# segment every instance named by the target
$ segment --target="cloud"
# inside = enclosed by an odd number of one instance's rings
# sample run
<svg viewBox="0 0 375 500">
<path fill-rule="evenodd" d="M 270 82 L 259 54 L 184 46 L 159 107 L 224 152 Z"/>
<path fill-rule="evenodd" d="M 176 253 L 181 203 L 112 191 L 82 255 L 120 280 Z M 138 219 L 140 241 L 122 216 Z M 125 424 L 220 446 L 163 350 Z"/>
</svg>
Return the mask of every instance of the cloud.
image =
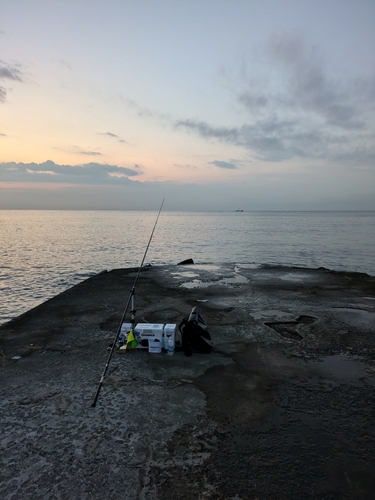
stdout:
<svg viewBox="0 0 375 500">
<path fill-rule="evenodd" d="M 57 173 L 53 171 L 41 170 L 32 170 L 27 168 L 26 171 L 27 173 L 40 175 L 43 174 L 53 175 L 57 175 Z M 18 169 L 12 169 L 11 170 L 15 171 Z"/>
<path fill-rule="evenodd" d="M 10 65 L 1 60 L 0 61 L 0 80 L 7 80 L 23 82 L 21 71 L 14 65 Z M 0 102 L 5 103 L 7 95 L 7 90 L 2 86 L 0 86 Z"/>
<path fill-rule="evenodd" d="M 119 96 L 122 101 L 128 106 L 128 108 L 135 112 L 139 117 L 146 118 L 153 118 L 165 122 L 170 122 L 171 118 L 169 114 L 159 112 L 146 108 L 142 106 L 132 99 L 128 98 L 123 98 Z"/>
<path fill-rule="evenodd" d="M 374 134 L 355 135 L 353 130 L 350 135 L 338 134 L 328 130 L 324 130 L 316 126 L 311 126 L 301 120 L 282 120 L 274 116 L 272 116 L 264 120 L 258 120 L 251 124 L 246 124 L 236 127 L 216 127 L 204 122 L 189 120 L 175 122 L 176 129 L 182 128 L 195 133 L 206 139 L 216 139 L 221 142 L 231 143 L 249 149 L 256 160 L 267 162 L 281 162 L 288 159 L 297 158 L 307 158 L 339 160 L 355 161 L 355 151 L 361 150 L 361 159 L 372 158 Z"/>
<path fill-rule="evenodd" d="M 101 135 L 109 137 L 115 139 L 120 143 L 126 143 L 126 141 L 118 136 L 118 135 L 111 132 L 99 132 L 98 135 Z"/>
<path fill-rule="evenodd" d="M 237 168 L 235 164 L 223 161 L 213 161 L 209 163 L 212 164 L 220 168 L 225 169 L 235 169 Z"/>
<path fill-rule="evenodd" d="M 180 120 L 174 123 L 175 128 L 184 128 L 191 131 L 197 132 L 201 136 L 205 138 L 215 138 L 224 140 L 230 142 L 237 142 L 239 135 L 239 128 L 235 127 L 229 128 L 224 126 L 220 127 L 215 127 L 210 125 L 206 122 L 187 119 L 188 120 Z"/>
<path fill-rule="evenodd" d="M 115 134 L 110 132 L 105 132 L 103 133 L 99 133 L 99 135 L 104 135 L 115 138 L 118 138 L 118 135 Z"/>
<path fill-rule="evenodd" d="M 93 151 L 81 149 L 79 146 L 73 146 L 73 150 L 70 151 L 71 153 L 80 155 L 93 156 L 100 156 L 103 154 L 98 151 Z M 101 148 L 96 148 L 99 149 Z"/>
<path fill-rule="evenodd" d="M 138 116 L 143 117 L 153 117 L 157 114 L 147 108 L 145 108 L 141 106 L 135 101 L 133 99 L 127 98 L 126 101 L 127 106 L 131 109 L 136 111 Z"/>
<path fill-rule="evenodd" d="M 21 74 L 20 70 L 19 70 L 14 66 L 9 65 L 5 63 L 6 62 L 0 60 L 0 78 L 13 80 L 22 81 Z"/>
<path fill-rule="evenodd" d="M 237 100 L 252 114 L 286 112 L 293 113 L 301 119 L 309 116 L 322 124 L 338 127 L 344 129 L 363 129 L 366 125 L 362 115 L 364 110 L 361 101 L 365 100 L 368 105 L 374 106 L 374 87 L 368 82 L 358 80 L 350 82 L 335 81 L 327 76 L 324 64 L 324 58 L 317 47 L 308 47 L 303 37 L 286 34 L 271 37 L 264 53 L 264 58 L 268 63 L 274 74 L 271 82 L 264 77 L 257 79 L 253 77 L 247 84 L 247 88 L 238 93 Z M 358 92 L 358 85 L 362 90 Z"/>
<path fill-rule="evenodd" d="M 94 151 L 85 151 L 81 150 L 83 151 L 77 151 L 76 154 L 86 155 L 91 156 L 101 156 L 102 154 L 102 153 Z"/>
<path fill-rule="evenodd" d="M 242 103 L 248 108 L 253 111 L 263 108 L 267 106 L 269 102 L 269 98 L 259 93 L 253 93 L 247 90 L 238 96 L 238 100 Z"/>
<path fill-rule="evenodd" d="M 273 60 L 283 70 L 287 83 L 285 103 L 289 106 L 316 113 L 325 119 L 327 123 L 338 127 L 349 128 L 362 128 L 365 124 L 357 118 L 358 112 L 350 94 L 343 89 L 339 82 L 329 79 L 325 74 L 322 55 L 316 47 L 307 48 L 303 38 L 286 34 L 272 37 L 268 45 L 267 50 Z"/>
<path fill-rule="evenodd" d="M 65 165 L 59 165 L 50 160 L 39 164 L 35 163 L 18 163 L 12 162 L 4 163 L 0 163 L 0 180 L 8 182 L 37 182 L 81 184 L 121 184 L 129 182 L 129 177 L 135 177 L 141 175 L 142 171 L 139 165 L 134 165 L 134 168 L 120 167 L 115 165 L 111 165 L 95 163 L 89 163 L 75 166 Z"/>
<path fill-rule="evenodd" d="M 207 140 L 229 143 L 250 150 L 253 160 L 269 162 L 280 162 L 296 158 L 324 159 L 356 163 L 356 152 L 360 151 L 359 162 L 365 161 L 369 166 L 373 155 L 373 139 L 375 133 L 372 116 L 375 105 L 375 85 L 362 79 L 340 82 L 328 77 L 325 69 L 323 56 L 316 47 L 308 47 L 303 38 L 289 35 L 273 36 L 265 48 L 263 55 L 264 64 L 268 61 L 269 72 L 262 74 L 256 74 L 253 69 L 250 77 L 247 70 L 242 72 L 236 96 L 236 100 L 247 113 L 248 118 L 243 122 L 236 125 L 212 124 L 203 120 L 182 119 L 175 121 L 174 127 L 194 133 Z"/>
<path fill-rule="evenodd" d="M 304 138 L 302 133 L 296 131 L 296 123 L 289 120 L 280 120 L 273 118 L 265 120 L 259 120 L 253 124 L 245 124 L 238 127 L 214 127 L 205 122 L 199 122 L 191 120 L 180 121 L 175 123 L 175 128 L 184 128 L 190 131 L 195 132 L 207 139 L 216 139 L 223 142 L 228 142 L 252 150 L 257 159 L 264 161 L 282 161 L 297 156 L 305 156 L 307 153 L 300 148 L 300 142 L 303 137 L 306 148 L 313 149 L 312 146 L 321 141 L 318 135 L 305 134 Z"/>
</svg>

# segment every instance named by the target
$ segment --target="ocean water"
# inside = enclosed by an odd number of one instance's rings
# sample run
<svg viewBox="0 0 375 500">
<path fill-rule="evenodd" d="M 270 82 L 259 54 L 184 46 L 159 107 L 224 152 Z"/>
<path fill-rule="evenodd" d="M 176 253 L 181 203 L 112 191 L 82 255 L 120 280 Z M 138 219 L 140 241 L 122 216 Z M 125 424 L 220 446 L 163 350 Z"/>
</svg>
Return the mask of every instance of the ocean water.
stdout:
<svg viewBox="0 0 375 500">
<path fill-rule="evenodd" d="M 191 257 L 198 264 L 221 263 L 249 263 L 255 266 L 268 265 L 296 266 L 310 268 L 324 267 L 330 269 L 362 272 L 375 275 L 375 212 L 191 212 L 166 212 L 161 212 L 145 261 L 154 265 L 173 264 Z M 125 267 L 136 267 L 140 265 L 156 220 L 157 212 L 124 211 L 13 211 L 1 210 L 0 215 L 0 325 L 83 280 L 103 270 Z"/>
</svg>

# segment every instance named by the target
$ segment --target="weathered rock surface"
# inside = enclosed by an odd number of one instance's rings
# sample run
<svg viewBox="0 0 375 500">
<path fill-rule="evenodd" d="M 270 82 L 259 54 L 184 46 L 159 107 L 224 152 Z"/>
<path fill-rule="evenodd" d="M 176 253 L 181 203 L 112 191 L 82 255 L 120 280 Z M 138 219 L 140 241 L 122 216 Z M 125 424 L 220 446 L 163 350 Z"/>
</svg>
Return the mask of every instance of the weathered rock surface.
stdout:
<svg viewBox="0 0 375 500">
<path fill-rule="evenodd" d="M 179 351 L 172 357 L 133 349 L 125 355 L 114 354 L 95 409 L 91 405 L 115 334 L 136 274 L 136 269 L 115 270 L 89 279 L 0 328 L 1 366 L 1 446 L 0 497 L 7 500 L 46 499 L 218 499 L 320 499 L 341 498 L 364 499 L 375 498 L 375 319 L 375 279 L 366 275 L 291 268 L 254 269 L 246 265 L 146 267 L 141 273 L 136 290 L 137 322 L 178 323 L 197 304 L 208 326 L 216 348 L 211 354 L 186 357 Z"/>
</svg>

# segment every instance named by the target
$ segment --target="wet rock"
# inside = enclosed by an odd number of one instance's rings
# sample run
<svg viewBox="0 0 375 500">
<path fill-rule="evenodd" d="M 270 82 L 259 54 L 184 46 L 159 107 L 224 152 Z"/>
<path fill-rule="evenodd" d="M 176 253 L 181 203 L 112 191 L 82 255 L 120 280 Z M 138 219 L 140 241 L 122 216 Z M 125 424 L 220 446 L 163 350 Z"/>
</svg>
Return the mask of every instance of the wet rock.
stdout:
<svg viewBox="0 0 375 500">
<path fill-rule="evenodd" d="M 0 327 L 1 374 L 0 441 L 3 446 L 3 466 L 0 473 L 0 497 L 5 499 L 68 498 L 100 500 L 104 498 L 187 499 L 260 498 L 264 499 L 339 498 L 367 499 L 375 497 L 373 455 L 375 444 L 373 429 L 375 398 L 375 300 L 374 279 L 366 275 L 294 268 L 253 269 L 244 265 L 198 266 L 191 271 L 176 270 L 176 266 L 144 267 L 136 291 L 136 317 L 139 322 L 179 323 L 198 302 L 216 349 L 212 353 L 188 358 L 179 350 L 172 357 L 135 350 L 112 357 L 95 409 L 91 405 L 108 357 L 107 346 L 112 343 L 138 269 L 120 269 L 93 277 Z M 11 359 L 22 351 L 21 359 Z"/>
<path fill-rule="evenodd" d="M 190 258 L 185 260 L 184 260 L 178 263 L 177 265 L 185 265 L 194 264 L 194 260 Z"/>
</svg>

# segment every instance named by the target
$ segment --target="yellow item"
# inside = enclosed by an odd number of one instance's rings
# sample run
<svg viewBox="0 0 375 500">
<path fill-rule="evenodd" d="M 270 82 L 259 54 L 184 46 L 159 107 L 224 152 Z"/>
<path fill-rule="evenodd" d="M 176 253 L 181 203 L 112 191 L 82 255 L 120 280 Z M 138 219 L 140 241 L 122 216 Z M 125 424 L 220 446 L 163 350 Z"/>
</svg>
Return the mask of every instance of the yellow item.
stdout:
<svg viewBox="0 0 375 500">
<path fill-rule="evenodd" d="M 132 328 L 129 332 L 127 339 L 127 345 L 132 348 L 135 348 L 137 346 L 137 342 L 134 336 Z"/>
</svg>

